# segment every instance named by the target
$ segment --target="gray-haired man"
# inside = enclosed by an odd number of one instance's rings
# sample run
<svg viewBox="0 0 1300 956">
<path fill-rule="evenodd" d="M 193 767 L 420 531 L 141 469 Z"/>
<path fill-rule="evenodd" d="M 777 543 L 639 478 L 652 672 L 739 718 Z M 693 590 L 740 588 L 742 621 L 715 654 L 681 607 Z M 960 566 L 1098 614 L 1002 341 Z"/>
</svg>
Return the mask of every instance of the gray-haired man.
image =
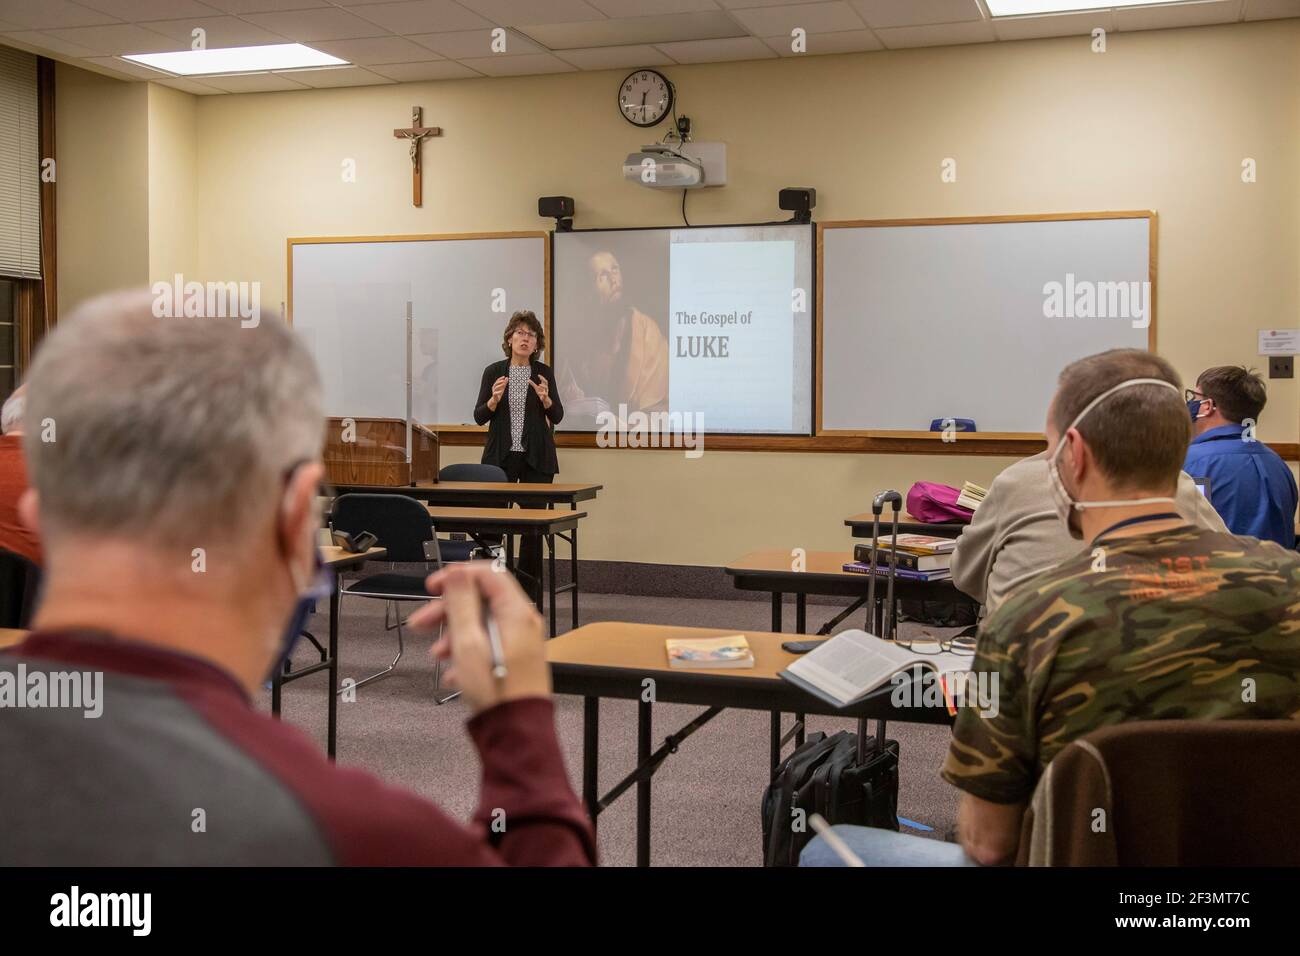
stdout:
<svg viewBox="0 0 1300 956">
<path fill-rule="evenodd" d="M 50 426 L 25 438 L 34 489 L 23 502 L 24 518 L 40 529 L 46 550 L 45 594 L 30 638 L 0 659 L 0 670 L 104 672 L 100 715 L 52 707 L 15 709 L 0 719 L 0 818 L 6 822 L 0 864 L 585 864 L 595 858 L 591 826 L 565 775 L 554 729 L 540 620 L 511 580 L 484 567 L 440 573 L 429 586 L 447 599 L 416 613 L 427 623 L 446 623 L 437 651 L 449 657 L 474 716 L 468 724 L 483 766 L 480 808 L 471 826 L 461 825 L 430 804 L 357 771 L 339 769 L 297 731 L 253 709 L 249 702 L 297 630 L 287 627 L 315 575 L 323 421 L 320 383 L 312 360 L 288 328 L 276 322 L 243 329 L 236 320 L 153 318 L 148 295 L 117 295 L 92 301 L 42 343 L 28 382 L 28 415 Z M 493 680 L 481 620 L 484 600 L 501 627 L 509 676 Z M 505 833 L 488 825 L 504 812 Z M 200 808 L 205 832 L 191 829 Z"/>
</svg>

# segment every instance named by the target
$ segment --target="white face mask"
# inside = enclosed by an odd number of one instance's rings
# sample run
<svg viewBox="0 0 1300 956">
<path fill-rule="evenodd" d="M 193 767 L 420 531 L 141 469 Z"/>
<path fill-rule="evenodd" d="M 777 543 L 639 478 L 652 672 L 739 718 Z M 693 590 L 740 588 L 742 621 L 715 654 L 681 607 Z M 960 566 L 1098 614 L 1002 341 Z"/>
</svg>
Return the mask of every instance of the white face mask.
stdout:
<svg viewBox="0 0 1300 956">
<path fill-rule="evenodd" d="M 1058 459 L 1066 443 L 1065 438 L 1070 429 L 1075 429 L 1088 413 L 1106 398 L 1118 391 L 1131 386 L 1146 384 L 1158 385 L 1169 388 L 1181 397 L 1181 393 L 1176 386 L 1166 381 L 1152 378 L 1139 378 L 1122 382 L 1102 393 L 1092 400 L 1061 433 L 1056 450 L 1048 461 L 1049 475 L 1049 484 L 1058 517 L 1065 525 L 1070 536 L 1078 541 L 1083 539 L 1082 527 L 1077 525 L 1074 519 L 1077 513 L 1087 509 L 1133 506 L 1160 503 L 1174 503 L 1175 499 L 1168 497 L 1155 497 L 1139 499 L 1085 502 L 1072 500 L 1059 474 Z"/>
</svg>

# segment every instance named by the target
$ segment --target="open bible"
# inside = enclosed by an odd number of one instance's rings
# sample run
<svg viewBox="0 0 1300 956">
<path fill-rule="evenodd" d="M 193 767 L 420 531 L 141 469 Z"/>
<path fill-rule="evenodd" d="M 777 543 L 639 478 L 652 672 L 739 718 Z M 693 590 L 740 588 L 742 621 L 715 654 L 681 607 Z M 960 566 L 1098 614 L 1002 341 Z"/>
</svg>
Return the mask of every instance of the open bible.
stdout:
<svg viewBox="0 0 1300 956">
<path fill-rule="evenodd" d="M 966 674 L 971 667 L 974 655 L 943 651 L 936 653 L 917 653 L 899 644 L 881 639 L 864 630 L 842 631 L 790 665 L 779 676 L 836 707 L 845 707 L 862 699 L 872 692 L 890 683 L 896 675 L 919 668 L 922 673 L 933 672 L 946 699 L 944 687 L 950 674 Z M 922 640 L 912 642 L 920 646 Z"/>
</svg>

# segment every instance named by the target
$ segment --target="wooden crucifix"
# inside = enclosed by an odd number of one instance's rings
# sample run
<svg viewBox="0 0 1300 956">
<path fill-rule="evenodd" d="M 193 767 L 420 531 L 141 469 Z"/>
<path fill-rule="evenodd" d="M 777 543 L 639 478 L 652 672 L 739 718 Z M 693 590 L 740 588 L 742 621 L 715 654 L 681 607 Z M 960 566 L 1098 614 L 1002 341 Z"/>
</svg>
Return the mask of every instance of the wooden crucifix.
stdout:
<svg viewBox="0 0 1300 956">
<path fill-rule="evenodd" d="M 416 105 L 412 110 L 412 124 L 410 128 L 393 130 L 395 138 L 409 139 L 413 179 L 413 190 L 412 199 L 414 207 L 420 207 L 422 203 L 421 154 L 420 146 L 425 138 L 441 135 L 441 129 L 437 127 L 422 127 L 422 108 Z"/>
</svg>

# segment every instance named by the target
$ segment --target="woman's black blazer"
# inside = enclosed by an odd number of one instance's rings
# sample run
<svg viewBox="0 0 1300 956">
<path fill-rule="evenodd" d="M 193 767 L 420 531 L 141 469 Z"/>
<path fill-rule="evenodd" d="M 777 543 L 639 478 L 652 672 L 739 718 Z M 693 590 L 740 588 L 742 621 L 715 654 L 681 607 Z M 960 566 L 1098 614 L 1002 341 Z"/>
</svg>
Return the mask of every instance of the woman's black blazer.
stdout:
<svg viewBox="0 0 1300 956">
<path fill-rule="evenodd" d="M 558 462 L 552 428 L 562 420 L 564 412 L 552 369 L 542 362 L 532 361 L 530 378 L 535 381 L 541 376 L 547 380 L 552 407 L 545 410 L 535 392 L 529 387 L 526 399 L 523 439 L 528 466 L 542 473 L 553 475 L 558 473 Z M 474 416 L 477 424 L 490 423 L 482 462 L 503 467 L 511 445 L 511 417 L 507 389 L 494 413 L 488 406 L 493 383 L 502 376 L 508 376 L 508 358 L 486 366 L 484 370 Z"/>
</svg>

